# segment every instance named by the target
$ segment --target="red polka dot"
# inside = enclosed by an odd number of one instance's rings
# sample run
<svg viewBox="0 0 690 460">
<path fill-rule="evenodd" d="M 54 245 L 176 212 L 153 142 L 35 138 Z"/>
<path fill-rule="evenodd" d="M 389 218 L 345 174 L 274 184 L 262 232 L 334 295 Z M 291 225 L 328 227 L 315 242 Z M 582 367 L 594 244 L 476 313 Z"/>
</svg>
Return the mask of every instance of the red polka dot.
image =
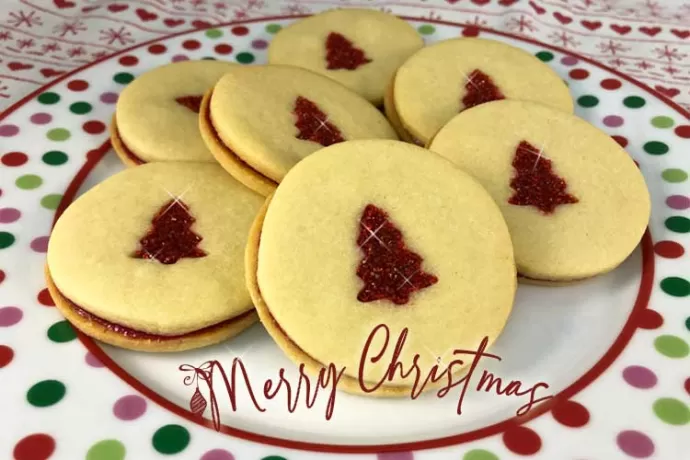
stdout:
<svg viewBox="0 0 690 460">
<path fill-rule="evenodd" d="M 589 76 L 589 72 L 587 70 L 583 69 L 574 69 L 569 72 L 570 79 L 571 78 L 577 80 L 581 80 L 585 79 Z"/>
<path fill-rule="evenodd" d="M 650 309 L 646 309 L 641 312 L 639 320 L 638 327 L 644 329 L 655 329 L 660 328 L 664 321 L 663 318 L 657 311 Z"/>
<path fill-rule="evenodd" d="M 28 156 L 21 152 L 11 152 L 4 154 L 0 160 L 5 166 L 14 167 L 20 166 L 24 164 L 28 161 Z"/>
<path fill-rule="evenodd" d="M 15 460 L 46 460 L 54 453 L 56 443 L 54 439 L 46 434 L 41 433 L 30 435 L 24 438 L 16 444 L 13 452 Z"/>
<path fill-rule="evenodd" d="M 654 246 L 654 250 L 656 254 L 662 257 L 671 259 L 680 258 L 684 253 L 684 249 L 682 245 L 676 242 L 672 241 L 658 241 Z"/>
<path fill-rule="evenodd" d="M 0 368 L 4 368 L 13 360 L 14 354 L 13 349 L 9 347 L 4 345 L 0 345 Z"/>
<path fill-rule="evenodd" d="M 6 276 L 4 271 L 2 270 L 0 270 L 0 284 L 5 280 Z"/>
<path fill-rule="evenodd" d="M 690 396 L 690 377 L 685 380 L 684 385 L 685 390 Z"/>
<path fill-rule="evenodd" d="M 99 121 L 93 120 L 87 122 L 83 124 L 83 130 L 89 134 L 99 134 L 103 133 L 106 129 L 105 124 Z"/>
<path fill-rule="evenodd" d="M 137 57 L 129 55 L 125 56 L 124 56 L 119 59 L 119 63 L 124 66 L 133 66 L 137 65 L 139 61 Z"/>
<path fill-rule="evenodd" d="M 620 146 L 624 148 L 628 145 L 628 141 L 625 137 L 617 135 L 612 136 L 612 137 Z"/>
<path fill-rule="evenodd" d="M 590 418 L 590 415 L 587 409 L 582 405 L 574 401 L 563 401 L 555 406 L 552 410 L 552 414 L 556 421 L 563 425 L 576 428 L 581 427 L 587 424 Z"/>
<path fill-rule="evenodd" d="M 532 455 L 538 452 L 541 447 L 541 440 L 538 434 L 529 428 L 522 426 L 515 426 L 509 428 L 503 433 L 502 438 L 503 442 L 508 450 L 520 455 Z"/>
<path fill-rule="evenodd" d="M 233 50 L 232 46 L 228 44 L 219 44 L 214 47 L 215 52 L 222 55 L 230 54 Z"/>
<path fill-rule="evenodd" d="M 610 90 L 614 90 L 619 88 L 623 85 L 622 84 L 619 80 L 610 78 L 609 79 L 605 79 L 601 81 L 600 86 L 605 89 Z"/>
<path fill-rule="evenodd" d="M 148 47 L 148 49 L 149 53 L 158 55 L 163 53 L 167 51 L 167 49 L 165 45 L 159 44 L 153 44 Z"/>
<path fill-rule="evenodd" d="M 191 39 L 183 42 L 182 47 L 188 50 L 195 50 L 201 47 L 201 43 L 200 42 L 196 40 Z"/>
<path fill-rule="evenodd" d="M 690 138 L 690 125 L 679 125 L 674 130 L 676 134 L 677 135 L 682 138 Z"/>
<path fill-rule="evenodd" d="M 86 90 L 89 86 L 89 83 L 83 80 L 71 80 L 67 85 L 68 89 L 72 91 L 76 91 L 78 92 Z"/>
<path fill-rule="evenodd" d="M 55 306 L 55 304 L 47 288 L 44 288 L 44 289 L 40 291 L 37 297 L 39 303 L 45 306 Z"/>
<path fill-rule="evenodd" d="M 467 26 L 463 28 L 462 32 L 462 36 L 469 37 L 475 37 L 479 35 L 480 34 L 480 30 L 476 27 L 472 26 Z"/>
<path fill-rule="evenodd" d="M 247 27 L 243 26 L 236 26 L 231 29 L 231 31 L 234 35 L 241 36 L 247 35 L 249 33 L 249 29 Z"/>
</svg>

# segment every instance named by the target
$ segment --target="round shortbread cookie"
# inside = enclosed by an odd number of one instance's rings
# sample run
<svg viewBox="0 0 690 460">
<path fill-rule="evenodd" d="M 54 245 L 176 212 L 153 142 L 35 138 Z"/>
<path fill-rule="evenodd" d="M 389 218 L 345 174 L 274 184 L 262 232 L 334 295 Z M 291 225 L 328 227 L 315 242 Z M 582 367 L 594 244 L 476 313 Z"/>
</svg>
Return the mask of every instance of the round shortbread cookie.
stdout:
<svg viewBox="0 0 690 460">
<path fill-rule="evenodd" d="M 146 164 L 120 172 L 92 188 L 68 207 L 58 220 L 51 235 L 47 257 L 50 282 L 56 292 L 83 311 L 80 315 L 89 324 L 104 324 L 145 335 L 172 337 L 191 334 L 202 335 L 215 327 L 213 337 L 220 338 L 238 324 L 249 325 L 253 307 L 245 282 L 243 262 L 248 230 L 264 199 L 230 177 L 218 164 L 161 162 Z M 96 326 L 83 328 L 86 334 Z"/>
<path fill-rule="evenodd" d="M 315 373 L 328 364 L 345 367 L 342 390 L 363 394 L 357 378 L 364 344 L 376 326 L 384 323 L 390 330 L 390 343 L 379 363 L 365 362 L 362 378 L 368 385 L 381 379 L 390 360 L 397 337 L 406 327 L 409 333 L 399 359 L 408 369 L 416 355 L 423 376 L 437 364 L 439 376 L 445 370 L 437 361 L 451 349 L 476 350 L 485 336 L 491 345 L 503 329 L 512 307 L 517 283 L 510 236 L 499 209 L 479 183 L 444 159 L 424 149 L 400 141 L 372 140 L 348 142 L 328 147 L 307 158 L 290 171 L 257 218 L 249 238 L 245 262 L 248 284 L 261 321 L 278 344 L 290 358 Z M 402 379 L 398 376 L 384 383 L 373 396 L 410 396 L 414 376 Z M 374 336 L 369 358 L 382 348 L 381 334 Z"/>
<path fill-rule="evenodd" d="M 507 100 L 487 103 L 459 114 L 440 130 L 430 144 L 430 149 L 447 158 L 481 182 L 501 208 L 511 232 L 518 271 L 522 277 L 544 282 L 567 282 L 588 278 L 611 270 L 623 262 L 637 246 L 647 226 L 650 214 L 650 198 L 643 176 L 628 153 L 608 135 L 576 116 L 538 104 Z"/>
<path fill-rule="evenodd" d="M 215 84 L 222 75 L 237 65 L 229 62 L 201 60 L 178 62 L 155 68 L 139 76 L 126 87 L 119 96 L 111 126 L 111 138 L 114 149 L 125 165 L 132 166 L 148 162 L 178 161 L 193 162 L 211 162 L 215 161 L 201 137 L 198 126 L 199 108 L 204 93 Z"/>
<path fill-rule="evenodd" d="M 201 129 L 209 149 L 227 171 L 249 187 L 265 195 L 270 193 L 292 167 L 304 158 L 323 147 L 348 140 L 367 139 L 397 139 L 396 133 L 387 120 L 373 105 L 344 86 L 328 78 L 301 68 L 286 66 L 237 66 L 223 76 L 201 104 L 204 109 L 200 118 Z"/>
<path fill-rule="evenodd" d="M 338 81 L 359 94 L 374 104 L 379 105 L 383 102 L 384 92 L 396 69 L 411 55 L 424 46 L 424 41 L 412 26 L 396 16 L 375 10 L 361 9 L 341 9 L 328 11 L 302 19 L 281 30 L 271 42 L 268 52 L 268 63 L 273 64 L 291 65 L 308 69 Z"/>
<path fill-rule="evenodd" d="M 536 102 L 567 112 L 573 113 L 573 102 L 566 84 L 549 66 L 527 52 L 515 47 L 493 40 L 474 38 L 461 38 L 443 41 L 424 48 L 409 58 L 396 72 L 391 97 L 386 102 L 386 113 L 395 113 L 407 135 L 421 145 L 425 145 L 438 130 L 456 114 L 468 108 L 496 99 L 515 99 Z"/>
</svg>

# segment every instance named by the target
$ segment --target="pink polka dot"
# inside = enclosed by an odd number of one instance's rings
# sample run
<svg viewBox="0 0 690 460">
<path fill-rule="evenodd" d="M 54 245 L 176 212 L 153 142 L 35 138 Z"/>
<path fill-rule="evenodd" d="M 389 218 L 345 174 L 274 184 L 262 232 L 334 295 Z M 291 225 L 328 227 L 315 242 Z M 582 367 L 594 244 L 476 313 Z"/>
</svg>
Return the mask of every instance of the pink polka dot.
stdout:
<svg viewBox="0 0 690 460">
<path fill-rule="evenodd" d="M 107 104 L 112 104 L 116 103 L 118 99 L 118 94 L 116 93 L 110 92 L 106 92 L 100 95 L 100 101 Z"/>
<path fill-rule="evenodd" d="M 11 137 L 19 133 L 19 127 L 15 125 L 10 124 L 6 124 L 4 125 L 0 125 L 0 137 Z"/>
<path fill-rule="evenodd" d="M 50 123 L 52 121 L 52 117 L 50 114 L 46 113 L 36 113 L 36 114 L 31 115 L 30 120 L 33 124 L 42 125 Z"/>
<path fill-rule="evenodd" d="M 377 460 L 413 460 L 414 456 L 412 452 L 392 452 L 390 453 L 383 453 L 377 454 Z"/>
<path fill-rule="evenodd" d="M 12 306 L 9 306 L 0 308 L 0 327 L 7 327 L 12 326 L 16 324 L 22 320 L 23 314 L 22 310 L 16 307 Z"/>
<path fill-rule="evenodd" d="M 561 63 L 564 65 L 569 66 L 576 65 L 579 61 L 576 57 L 572 56 L 566 56 L 561 59 Z"/>
<path fill-rule="evenodd" d="M 264 40 L 260 39 L 259 39 L 252 41 L 251 45 L 253 49 L 261 50 L 266 49 L 268 46 L 268 42 Z"/>
<path fill-rule="evenodd" d="M 653 371 L 643 366 L 628 366 L 623 371 L 623 378 L 628 384 L 636 388 L 643 389 L 653 388 L 657 382 L 657 378 Z"/>
<path fill-rule="evenodd" d="M 134 420 L 140 417 L 145 413 L 147 406 L 147 402 L 143 397 L 136 395 L 128 395 L 117 400 L 113 407 L 113 413 L 118 419 L 127 421 Z"/>
<path fill-rule="evenodd" d="M 104 366 L 97 357 L 90 352 L 88 352 L 85 356 L 85 362 L 90 366 L 96 368 L 100 368 L 104 367 Z"/>
<path fill-rule="evenodd" d="M 629 430 L 619 433 L 616 439 L 619 448 L 630 457 L 637 458 L 648 458 L 653 454 L 655 449 L 652 440 L 644 434 L 638 431 Z"/>
<path fill-rule="evenodd" d="M 18 209 L 14 208 L 0 208 L 0 223 L 11 223 L 16 221 L 21 217 L 21 213 Z"/>
<path fill-rule="evenodd" d="M 31 243 L 30 246 L 32 250 L 36 252 L 43 253 L 47 252 L 49 237 L 47 236 L 42 236 L 44 237 L 39 237 L 34 239 Z"/>
<path fill-rule="evenodd" d="M 624 121 L 622 117 L 614 115 L 608 115 L 610 116 L 606 116 L 603 120 L 604 125 L 608 127 L 619 127 L 623 125 Z"/>
<path fill-rule="evenodd" d="M 172 63 L 173 62 L 177 62 L 186 61 L 190 59 L 187 56 L 183 55 L 176 55 L 171 58 Z"/>
<path fill-rule="evenodd" d="M 226 450 L 222 449 L 214 449 L 205 453 L 199 460 L 234 460 L 235 458 L 231 453 Z"/>
<path fill-rule="evenodd" d="M 682 210 L 690 208 L 690 197 L 679 195 L 674 195 L 667 197 L 666 202 L 667 206 L 673 209 Z"/>
</svg>

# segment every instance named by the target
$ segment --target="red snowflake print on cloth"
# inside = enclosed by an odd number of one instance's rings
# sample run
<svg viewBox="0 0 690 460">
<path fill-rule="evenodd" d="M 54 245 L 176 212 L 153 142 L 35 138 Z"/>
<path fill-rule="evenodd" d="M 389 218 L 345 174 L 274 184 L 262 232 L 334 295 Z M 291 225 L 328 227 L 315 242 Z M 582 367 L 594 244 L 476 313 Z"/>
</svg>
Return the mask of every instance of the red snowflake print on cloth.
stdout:
<svg viewBox="0 0 690 460">
<path fill-rule="evenodd" d="M 60 24 L 54 27 L 53 30 L 55 33 L 59 33 L 59 37 L 64 37 L 69 33 L 71 37 L 79 34 L 79 32 L 84 31 L 88 29 L 86 25 L 82 22 L 78 20 L 73 21 L 67 21 Z"/>
<path fill-rule="evenodd" d="M 505 99 L 505 97 L 489 76 L 476 68 L 467 78 L 465 84 L 466 93 L 462 99 L 462 103 L 465 109 L 488 102 Z"/>
<path fill-rule="evenodd" d="M 572 195 L 566 192 L 567 185 L 564 179 L 555 174 L 551 160 L 544 155 L 542 150 L 539 150 L 526 141 L 522 141 L 517 148 L 512 165 L 516 173 L 509 184 L 515 192 L 508 202 L 518 206 L 533 206 L 537 208 L 544 214 L 552 214 L 559 205 L 578 203 L 578 199 Z"/>
<path fill-rule="evenodd" d="M 354 46 L 352 42 L 344 36 L 338 33 L 332 32 L 327 36 L 325 44 L 326 52 L 327 69 L 332 70 L 337 70 L 342 69 L 353 70 L 372 61 L 366 57 L 364 51 Z"/>
<path fill-rule="evenodd" d="M 323 147 L 345 141 L 339 129 L 328 120 L 328 116 L 313 102 L 306 98 L 298 96 L 295 102 L 295 106 L 293 112 L 297 119 L 295 126 L 299 131 L 295 138 L 320 143 Z"/>
<path fill-rule="evenodd" d="M 509 30 L 513 30 L 521 33 L 538 31 L 539 29 L 535 26 L 533 21 L 524 15 L 520 15 L 519 19 L 515 18 L 511 18 L 506 22 L 506 26 Z"/>
<path fill-rule="evenodd" d="M 201 103 L 203 96 L 195 95 L 188 95 L 186 96 L 182 96 L 175 99 L 177 103 L 185 107 L 193 112 L 199 114 L 200 110 Z"/>
<path fill-rule="evenodd" d="M 13 38 L 10 31 L 0 31 L 0 41 L 7 41 L 12 39 Z"/>
<path fill-rule="evenodd" d="M 613 40 L 609 40 L 599 43 L 597 46 L 602 53 L 614 55 L 630 50 L 630 47 L 625 47 L 622 43 L 618 42 L 614 42 Z"/>
<path fill-rule="evenodd" d="M 666 45 L 662 48 L 655 48 L 653 52 L 657 53 L 657 57 L 661 59 L 666 59 L 670 62 L 675 60 L 680 61 L 684 59 L 687 55 L 682 53 L 676 48 L 670 48 Z"/>
<path fill-rule="evenodd" d="M 33 48 L 36 42 L 32 39 L 18 39 L 16 45 L 18 49 Z"/>
<path fill-rule="evenodd" d="M 559 32 L 555 32 L 549 35 L 548 38 L 553 41 L 559 46 L 566 48 L 577 48 L 581 43 L 574 38 L 574 36 L 569 34 L 564 31 Z"/>
<path fill-rule="evenodd" d="M 100 30 L 100 34 L 99 41 L 106 41 L 108 45 L 118 44 L 121 45 L 125 45 L 130 43 L 134 43 L 134 39 L 132 38 L 132 34 L 123 26 L 118 29 L 111 28 Z"/>
<path fill-rule="evenodd" d="M 20 28 L 23 27 L 30 28 L 34 26 L 39 26 L 43 25 L 41 18 L 37 16 L 36 11 L 31 11 L 27 13 L 22 10 L 16 12 L 10 12 L 9 15 L 10 17 L 7 21 L 8 24 L 14 27 Z"/>
<path fill-rule="evenodd" d="M 42 52 L 45 53 L 56 52 L 62 50 L 62 49 L 58 43 L 54 42 L 52 43 L 47 43 L 42 45 Z"/>
<path fill-rule="evenodd" d="M 356 242 L 364 256 L 357 268 L 356 274 L 365 283 L 356 297 L 361 302 L 366 303 L 379 300 L 388 300 L 397 305 L 403 305 L 408 303 L 411 295 L 415 292 L 438 283 L 438 278 L 431 274 L 424 272 L 421 267 L 423 261 L 422 257 L 406 247 L 402 233 L 389 219 L 388 213 L 373 204 L 367 204 L 360 218 L 360 230 Z"/>
<path fill-rule="evenodd" d="M 182 258 L 196 258 L 205 257 L 207 254 L 197 246 L 203 239 L 190 229 L 195 220 L 189 212 L 189 207 L 178 198 L 165 204 L 153 218 L 151 227 L 147 234 L 140 240 L 140 248 L 134 253 L 133 258 L 156 260 L 163 264 L 173 264 Z"/>
</svg>

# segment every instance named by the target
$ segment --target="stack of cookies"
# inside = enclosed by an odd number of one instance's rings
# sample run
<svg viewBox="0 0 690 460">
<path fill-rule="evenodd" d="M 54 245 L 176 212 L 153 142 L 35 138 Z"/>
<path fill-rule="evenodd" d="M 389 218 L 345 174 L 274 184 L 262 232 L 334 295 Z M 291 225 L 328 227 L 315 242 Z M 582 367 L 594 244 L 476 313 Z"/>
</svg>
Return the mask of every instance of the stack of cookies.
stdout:
<svg viewBox="0 0 690 460">
<path fill-rule="evenodd" d="M 277 34 L 269 48 L 269 65 L 246 66 L 214 61 L 195 61 L 170 64 L 141 75 L 121 93 L 111 127 L 112 146 L 127 168 L 76 199 L 57 222 L 50 241 L 46 271 L 50 291 L 63 315 L 84 333 L 109 344 L 140 351 L 182 351 L 225 341 L 259 320 L 287 356 L 316 373 L 330 362 L 346 368 L 344 379 L 356 379 L 361 352 L 372 330 L 384 323 L 392 340 L 405 330 L 409 338 L 398 359 L 429 370 L 448 349 L 476 349 L 485 337 L 493 344 L 507 323 L 519 281 L 553 286 L 577 282 L 615 269 L 634 251 L 647 226 L 651 203 L 642 175 L 629 155 L 610 137 L 574 115 L 568 87 L 548 66 L 524 51 L 494 40 L 461 37 L 426 46 L 414 28 L 399 18 L 373 10 L 346 9 L 330 11 L 295 22 Z M 376 395 L 409 395 L 410 378 L 397 375 L 381 386 Z M 365 381 L 381 382 L 388 361 L 384 356 L 365 370 Z"/>
</svg>

